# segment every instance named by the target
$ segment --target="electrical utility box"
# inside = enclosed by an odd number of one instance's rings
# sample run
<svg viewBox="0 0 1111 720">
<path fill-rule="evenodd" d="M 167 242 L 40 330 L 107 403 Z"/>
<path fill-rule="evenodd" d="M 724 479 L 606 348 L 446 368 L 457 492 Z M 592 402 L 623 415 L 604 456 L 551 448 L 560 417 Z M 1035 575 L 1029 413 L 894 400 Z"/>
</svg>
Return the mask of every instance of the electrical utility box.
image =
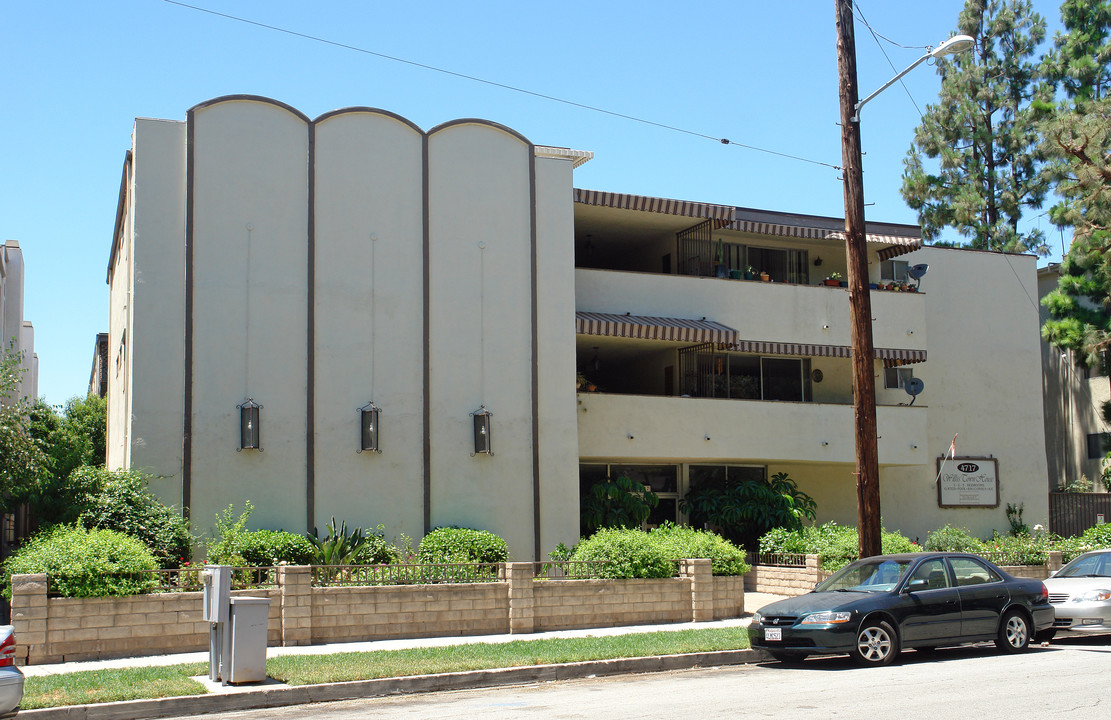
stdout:
<svg viewBox="0 0 1111 720">
<path fill-rule="evenodd" d="M 211 566 L 203 572 L 203 602 L 202 619 L 210 623 L 210 656 L 209 679 L 224 685 L 262 681 L 266 679 L 266 666 L 267 630 L 270 599 L 255 597 L 230 597 L 233 568 L 228 566 Z"/>
</svg>

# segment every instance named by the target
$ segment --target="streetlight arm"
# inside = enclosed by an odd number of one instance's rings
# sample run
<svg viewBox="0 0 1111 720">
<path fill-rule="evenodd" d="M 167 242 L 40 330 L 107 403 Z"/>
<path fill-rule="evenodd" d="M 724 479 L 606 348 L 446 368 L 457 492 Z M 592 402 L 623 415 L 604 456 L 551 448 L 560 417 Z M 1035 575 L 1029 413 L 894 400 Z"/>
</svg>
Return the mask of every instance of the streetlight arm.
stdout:
<svg viewBox="0 0 1111 720">
<path fill-rule="evenodd" d="M 860 112 L 861 108 L 868 102 L 874 98 L 932 56 L 928 52 L 901 72 L 892 78 L 878 89 L 859 102 L 854 106 L 854 114 L 850 121 L 854 122 L 859 122 Z"/>
</svg>

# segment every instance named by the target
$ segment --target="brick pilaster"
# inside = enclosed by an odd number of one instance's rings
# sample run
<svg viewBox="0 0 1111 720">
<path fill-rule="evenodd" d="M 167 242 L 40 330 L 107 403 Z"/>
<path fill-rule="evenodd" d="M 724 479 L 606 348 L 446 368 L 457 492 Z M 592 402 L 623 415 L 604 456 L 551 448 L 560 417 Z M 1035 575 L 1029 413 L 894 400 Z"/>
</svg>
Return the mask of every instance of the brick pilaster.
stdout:
<svg viewBox="0 0 1111 720">
<path fill-rule="evenodd" d="M 281 641 L 283 646 L 309 645 L 312 640 L 312 604 L 311 571 L 309 566 L 282 566 L 277 569 L 278 586 L 280 597 L 281 625 Z"/>
<path fill-rule="evenodd" d="M 46 574 L 20 574 L 12 576 L 11 622 L 13 626 L 18 644 L 15 657 L 17 664 L 39 664 L 48 661 L 47 604 L 48 579 Z"/>
<path fill-rule="evenodd" d="M 698 622 L 714 620 L 714 588 L 711 559 L 685 559 L 680 561 L 680 576 L 691 579 L 691 598 L 692 620 Z"/>
<path fill-rule="evenodd" d="M 1060 569 L 1063 565 L 1062 551 L 1049 551 L 1047 559 L 1046 568 L 1050 574 Z"/>
<path fill-rule="evenodd" d="M 509 627 L 512 634 L 534 632 L 535 624 L 534 612 L 535 604 L 533 587 L 534 577 L 534 565 L 529 562 L 504 563 L 503 577 L 508 581 L 509 605 Z"/>
</svg>

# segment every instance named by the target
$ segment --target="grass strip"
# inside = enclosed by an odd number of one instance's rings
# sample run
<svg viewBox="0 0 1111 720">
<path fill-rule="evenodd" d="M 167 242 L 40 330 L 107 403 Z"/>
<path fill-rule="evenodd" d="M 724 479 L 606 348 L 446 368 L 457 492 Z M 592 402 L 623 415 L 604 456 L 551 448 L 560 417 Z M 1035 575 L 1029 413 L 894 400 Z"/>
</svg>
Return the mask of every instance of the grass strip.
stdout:
<svg viewBox="0 0 1111 720">
<path fill-rule="evenodd" d="M 292 686 L 498 668 L 739 649 L 749 648 L 746 628 L 731 627 L 642 633 L 611 636 L 521 640 L 504 643 L 474 643 L 453 646 L 314 655 L 290 655 L 270 657 L 267 661 L 267 673 L 272 678 Z M 190 677 L 208 673 L 208 663 L 191 663 L 169 666 L 101 670 L 26 677 L 22 709 L 206 694 L 205 688 Z"/>
<path fill-rule="evenodd" d="M 586 637 L 512 641 L 507 643 L 476 643 L 452 646 L 311 656 L 281 656 L 267 659 L 268 676 L 291 685 L 303 685 L 499 668 L 737 649 L 749 648 L 746 628 L 737 627 L 643 633 L 600 637 Z"/>
<path fill-rule="evenodd" d="M 208 690 L 189 676 L 208 674 L 207 663 L 193 663 L 172 666 L 98 670 L 43 676 L 32 676 L 25 679 L 24 696 L 19 709 L 28 709 L 120 701 L 206 694 Z"/>
</svg>

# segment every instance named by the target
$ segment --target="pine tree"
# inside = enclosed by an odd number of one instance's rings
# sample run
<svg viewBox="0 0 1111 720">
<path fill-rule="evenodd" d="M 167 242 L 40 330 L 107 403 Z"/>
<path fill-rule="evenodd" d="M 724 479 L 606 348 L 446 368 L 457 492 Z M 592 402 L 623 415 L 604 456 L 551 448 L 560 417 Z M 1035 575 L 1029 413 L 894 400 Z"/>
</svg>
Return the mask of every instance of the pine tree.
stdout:
<svg viewBox="0 0 1111 720">
<path fill-rule="evenodd" d="M 1025 209 L 1038 209 L 1047 191 L 1038 171 L 1041 158 L 1035 123 L 1052 91 L 1042 77 L 1034 54 L 1045 35 L 1045 19 L 1033 11 L 1030 0 L 967 0 L 958 20 L 958 32 L 974 37 L 976 46 L 969 52 L 936 61 L 942 81 L 938 104 L 928 106 L 904 163 L 902 194 L 909 206 L 917 211 L 925 240 L 936 240 L 945 227 L 955 228 L 974 249 L 1047 252 L 1041 230 L 1019 231 L 1019 222 Z M 924 157 L 932 161 L 927 168 Z"/>
<path fill-rule="evenodd" d="M 1050 211 L 1050 218 L 1058 227 L 1072 227 L 1074 235 L 1070 250 L 1061 267 L 1060 286 L 1043 300 L 1052 315 L 1042 328 L 1043 337 L 1054 345 L 1082 353 L 1090 366 L 1096 366 L 1103 351 L 1111 344 L 1111 94 L 1111 0 L 1065 0 L 1060 9 L 1066 34 L 1057 33 L 1053 48 L 1043 61 L 1045 75 L 1060 86 L 1066 96 L 1052 117 L 1041 124 L 1042 148 L 1048 160 L 1044 174 L 1061 199 Z"/>
</svg>

